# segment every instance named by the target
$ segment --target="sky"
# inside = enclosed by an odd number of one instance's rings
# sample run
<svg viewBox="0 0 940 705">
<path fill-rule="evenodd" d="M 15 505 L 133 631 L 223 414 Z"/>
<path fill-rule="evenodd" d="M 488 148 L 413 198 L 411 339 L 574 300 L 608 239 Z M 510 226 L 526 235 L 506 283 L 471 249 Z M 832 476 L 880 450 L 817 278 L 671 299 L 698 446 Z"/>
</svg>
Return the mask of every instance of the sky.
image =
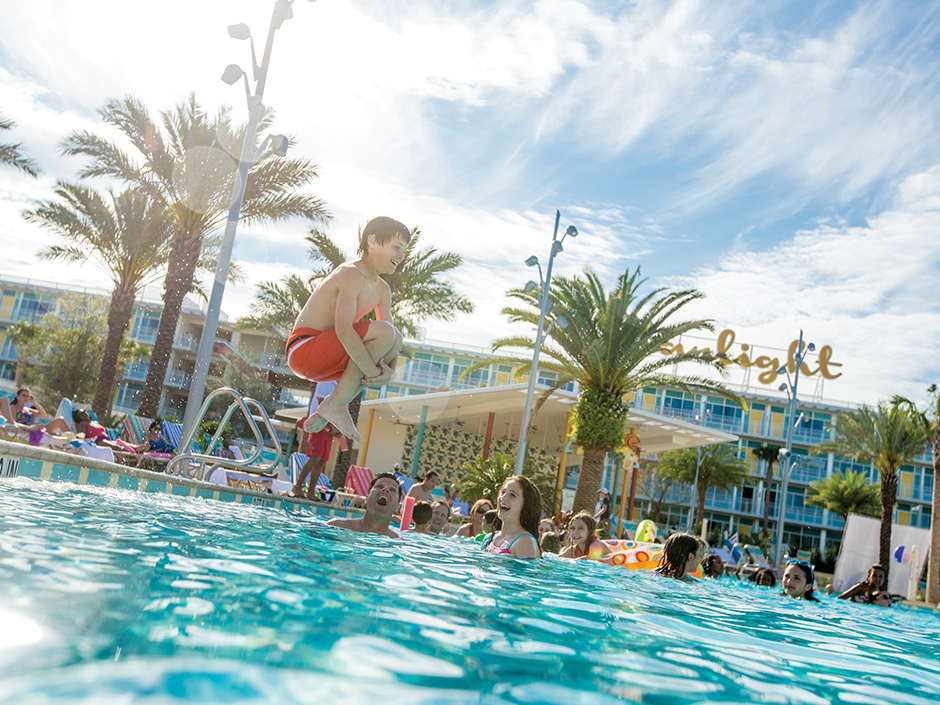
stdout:
<svg viewBox="0 0 940 705">
<path fill-rule="evenodd" d="M 497 337 L 523 332 L 501 316 L 506 290 L 533 278 L 524 261 L 533 253 L 546 265 L 556 210 L 580 232 L 554 261 L 554 275 L 573 276 L 591 267 L 610 288 L 626 269 L 641 266 L 646 290 L 695 288 L 706 295 L 681 311 L 681 317 L 713 319 L 716 331 L 697 343 L 714 348 L 718 331 L 735 331 L 733 351 L 780 357 L 801 332 L 819 348 L 830 346 L 833 379 L 807 376 L 799 395 L 870 405 L 897 393 L 923 402 L 927 385 L 939 381 L 940 300 L 934 284 L 940 274 L 940 130 L 940 2 L 746 2 L 559 0 L 393 3 L 381 0 L 298 0 L 275 39 L 264 102 L 276 111 L 275 130 L 294 137 L 291 155 L 315 161 L 319 175 L 309 188 L 332 214 L 325 231 L 352 254 L 357 230 L 375 215 L 388 215 L 421 229 L 423 244 L 460 254 L 464 262 L 450 280 L 476 307 L 452 322 L 426 321 L 427 339 L 485 348 Z M 219 80 L 226 64 L 250 65 L 249 46 L 226 35 L 227 24 L 248 23 L 261 51 L 274 3 L 254 0 L 165 0 L 159 4 L 106 0 L 37 0 L 0 5 L 0 113 L 17 123 L 0 141 L 18 141 L 44 171 L 37 180 L 10 169 L 0 169 L 0 274 L 106 288 L 108 279 L 92 266 L 39 261 L 35 253 L 55 240 L 19 213 L 51 195 L 56 180 L 76 180 L 82 160 L 60 155 L 62 139 L 83 128 L 107 134 L 96 111 L 110 98 L 138 96 L 155 115 L 194 95 L 210 112 L 229 104 L 237 121 L 248 118 L 242 89 Z M 272 226 L 239 227 L 234 253 L 246 281 L 227 285 L 222 308 L 231 319 L 248 312 L 258 283 L 309 271 L 304 236 L 311 224 L 298 221 Z M 781 381 L 761 385 L 751 369 L 753 387 L 772 391 Z"/>
</svg>

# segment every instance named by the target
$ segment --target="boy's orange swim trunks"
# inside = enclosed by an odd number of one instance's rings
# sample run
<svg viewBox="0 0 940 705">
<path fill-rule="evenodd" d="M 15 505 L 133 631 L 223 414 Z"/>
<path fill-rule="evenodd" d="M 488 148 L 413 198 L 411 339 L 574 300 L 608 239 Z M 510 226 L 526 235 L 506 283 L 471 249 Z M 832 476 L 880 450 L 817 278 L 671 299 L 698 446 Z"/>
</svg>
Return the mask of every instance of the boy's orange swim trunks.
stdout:
<svg viewBox="0 0 940 705">
<path fill-rule="evenodd" d="M 334 329 L 320 331 L 310 328 L 297 328 L 289 335 L 286 347 L 287 363 L 289 368 L 300 377 L 316 382 L 322 382 L 339 380 L 351 359 L 337 337 Z M 354 329 L 361 339 L 365 337 L 369 327 L 370 321 L 361 321 L 353 324 Z"/>
</svg>

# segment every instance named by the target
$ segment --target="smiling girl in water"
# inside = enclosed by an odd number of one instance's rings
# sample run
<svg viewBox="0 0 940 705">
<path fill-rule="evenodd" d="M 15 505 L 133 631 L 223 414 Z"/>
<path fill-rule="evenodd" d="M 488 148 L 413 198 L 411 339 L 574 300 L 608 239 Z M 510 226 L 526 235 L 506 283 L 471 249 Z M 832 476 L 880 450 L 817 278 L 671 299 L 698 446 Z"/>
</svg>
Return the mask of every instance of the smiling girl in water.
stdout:
<svg viewBox="0 0 940 705">
<path fill-rule="evenodd" d="M 814 573 L 812 565 L 807 561 L 791 559 L 784 572 L 782 581 L 784 594 L 795 599 L 803 599 L 816 602 L 820 602 L 813 594 Z"/>
<path fill-rule="evenodd" d="M 525 558 L 540 558 L 540 552 L 537 539 L 538 525 L 542 510 L 542 499 L 538 488 L 526 477 L 518 475 L 509 478 L 504 482 L 497 499 L 497 515 L 501 522 L 501 528 L 496 532 L 489 535 L 482 545 L 483 550 L 490 553 L 509 554 Z"/>
<path fill-rule="evenodd" d="M 559 555 L 565 558 L 594 558 L 610 554 L 610 547 L 595 537 L 596 523 L 593 515 L 586 511 L 582 511 L 571 519 L 568 529 L 566 546 Z"/>
</svg>

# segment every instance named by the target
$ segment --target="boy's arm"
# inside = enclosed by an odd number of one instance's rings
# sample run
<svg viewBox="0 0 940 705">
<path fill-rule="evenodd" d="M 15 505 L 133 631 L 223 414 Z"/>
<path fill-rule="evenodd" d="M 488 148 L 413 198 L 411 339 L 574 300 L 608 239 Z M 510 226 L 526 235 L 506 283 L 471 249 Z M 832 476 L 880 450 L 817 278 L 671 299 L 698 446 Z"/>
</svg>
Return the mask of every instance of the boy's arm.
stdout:
<svg viewBox="0 0 940 705">
<path fill-rule="evenodd" d="M 362 276 L 354 266 L 338 272 L 337 295 L 334 324 L 337 337 L 349 356 L 352 362 L 356 364 L 365 377 L 373 377 L 377 376 L 382 372 L 372 360 L 359 336 L 353 328 L 357 309 L 357 303 L 363 280 Z"/>
</svg>

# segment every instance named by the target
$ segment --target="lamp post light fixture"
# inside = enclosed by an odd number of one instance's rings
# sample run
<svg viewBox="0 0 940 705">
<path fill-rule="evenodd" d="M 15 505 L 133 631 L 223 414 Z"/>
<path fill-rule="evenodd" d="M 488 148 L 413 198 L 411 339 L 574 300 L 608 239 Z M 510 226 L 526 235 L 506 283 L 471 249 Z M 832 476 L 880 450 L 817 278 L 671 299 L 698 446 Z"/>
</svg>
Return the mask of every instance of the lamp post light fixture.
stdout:
<svg viewBox="0 0 940 705">
<path fill-rule="evenodd" d="M 254 44 L 249 27 L 245 24 L 235 24 L 228 27 L 229 36 L 238 40 L 249 40 L 251 47 L 253 77 L 255 81 L 255 93 L 252 95 L 247 73 L 234 63 L 227 66 L 221 77 L 226 84 L 233 85 L 243 78 L 249 111 L 249 115 L 231 196 L 229 211 L 217 262 L 212 290 L 207 306 L 206 315 L 197 352 L 192 381 L 183 420 L 183 438 L 191 431 L 202 403 L 209 366 L 215 340 L 225 283 L 228 273 L 240 211 L 245 191 L 248 172 L 252 163 L 263 155 L 272 154 L 282 157 L 286 155 L 289 141 L 285 135 L 268 136 L 256 152 L 254 148 L 258 127 L 264 108 L 262 101 L 275 33 L 285 21 L 293 17 L 292 7 L 294 0 L 276 0 L 273 10 L 261 64 L 257 63 Z"/>
<path fill-rule="evenodd" d="M 521 475 L 527 451 L 527 441 L 536 381 L 538 374 L 538 365 L 541 345 L 544 339 L 556 324 L 561 330 L 567 328 L 568 322 L 561 314 L 554 319 L 546 330 L 544 326 L 546 317 L 549 311 L 549 289 L 554 259 L 557 254 L 563 251 L 562 243 L 567 236 L 576 237 L 579 231 L 571 224 L 567 227 L 561 239 L 557 238 L 561 211 L 556 211 L 552 245 L 544 278 L 538 258 L 532 255 L 524 263 L 530 267 L 537 266 L 539 273 L 539 282 L 531 281 L 526 284 L 524 290 L 528 293 L 537 292 L 539 299 L 539 316 L 532 365 L 530 371 L 516 457 L 515 474 Z"/>
<path fill-rule="evenodd" d="M 787 383 L 781 384 L 778 390 L 787 392 L 789 400 L 789 410 L 787 425 L 785 448 L 780 450 L 781 488 L 778 498 L 778 516 L 774 555 L 775 564 L 779 565 L 783 557 L 783 537 L 785 522 L 786 504 L 791 463 L 794 429 L 799 420 L 795 419 L 797 400 L 797 392 L 800 372 L 806 352 L 815 351 L 815 345 L 809 342 L 804 348 L 803 333 L 801 329 L 796 351 L 793 358 L 795 365 L 794 375 L 791 381 L 787 368 L 783 366 L 777 370 L 777 374 L 785 374 L 787 378 Z"/>
</svg>

